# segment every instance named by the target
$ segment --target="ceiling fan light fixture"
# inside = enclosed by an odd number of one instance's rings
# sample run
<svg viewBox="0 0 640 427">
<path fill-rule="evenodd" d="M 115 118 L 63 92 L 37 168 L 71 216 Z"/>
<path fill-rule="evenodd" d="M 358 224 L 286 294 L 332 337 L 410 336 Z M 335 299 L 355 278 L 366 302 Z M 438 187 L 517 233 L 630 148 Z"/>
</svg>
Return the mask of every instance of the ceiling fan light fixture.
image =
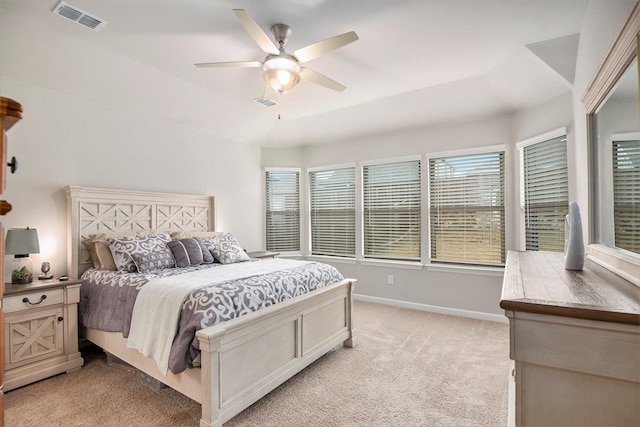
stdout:
<svg viewBox="0 0 640 427">
<path fill-rule="evenodd" d="M 260 27 L 254 19 L 243 9 L 232 9 L 247 32 L 267 55 L 263 61 L 244 61 L 196 63 L 195 67 L 236 67 L 263 68 L 263 78 L 267 85 L 280 94 L 287 92 L 296 86 L 302 78 L 330 89 L 340 92 L 345 90 L 345 86 L 309 68 L 300 65 L 327 53 L 358 40 L 357 34 L 352 31 L 317 42 L 297 50 L 291 55 L 286 53 L 284 46 L 292 32 L 290 27 L 281 23 L 273 25 L 271 29 L 277 45 L 272 40 Z"/>
<path fill-rule="evenodd" d="M 263 77 L 266 83 L 274 90 L 279 93 L 283 93 L 288 91 L 295 87 L 300 80 L 300 65 L 294 60 L 288 57 L 288 56 L 273 56 L 265 61 L 263 67 Z"/>
</svg>

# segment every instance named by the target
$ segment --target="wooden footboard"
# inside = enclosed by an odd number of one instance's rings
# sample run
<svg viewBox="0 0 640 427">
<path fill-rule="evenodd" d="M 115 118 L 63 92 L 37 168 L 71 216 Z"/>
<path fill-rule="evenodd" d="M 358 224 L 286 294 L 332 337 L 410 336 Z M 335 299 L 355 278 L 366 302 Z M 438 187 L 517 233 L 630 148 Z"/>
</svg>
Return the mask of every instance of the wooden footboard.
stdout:
<svg viewBox="0 0 640 427">
<path fill-rule="evenodd" d="M 352 321 L 352 295 L 355 281 L 350 279 L 239 318 L 204 329 L 197 333 L 201 349 L 202 391 L 202 413 L 201 426 L 220 426 L 330 350 L 340 344 L 350 347 L 356 345 Z"/>
<path fill-rule="evenodd" d="M 126 346 L 126 341 L 121 334 L 85 329 L 84 334 L 87 339 L 140 370 L 202 404 L 201 426 L 220 426 L 339 344 L 352 348 L 357 343 L 352 321 L 352 302 L 355 280 L 346 279 L 340 282 L 250 314 L 203 329 L 197 333 L 201 349 L 201 368 L 187 370 L 179 374 L 168 373 L 165 377 L 159 370 L 155 361 Z"/>
</svg>

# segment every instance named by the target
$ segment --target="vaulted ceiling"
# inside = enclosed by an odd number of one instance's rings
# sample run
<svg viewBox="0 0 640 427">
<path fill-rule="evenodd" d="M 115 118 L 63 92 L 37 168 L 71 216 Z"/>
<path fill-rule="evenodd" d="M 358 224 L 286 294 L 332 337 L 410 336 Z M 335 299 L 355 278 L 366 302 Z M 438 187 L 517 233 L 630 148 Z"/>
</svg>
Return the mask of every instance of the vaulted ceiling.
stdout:
<svg viewBox="0 0 640 427">
<path fill-rule="evenodd" d="M 52 73 L 65 69 L 70 78 L 95 80 L 90 96 L 112 104 L 143 106 L 145 101 L 131 100 L 149 90 L 170 97 L 176 111 L 155 112 L 149 98 L 149 110 L 202 132 L 216 134 L 228 140 L 271 146 L 287 146 L 333 142 L 371 134 L 472 120 L 536 106 L 571 90 L 580 30 L 589 0 L 347 0 L 261 0 L 70 0 L 66 2 L 108 23 L 97 32 L 52 13 L 59 0 L 0 0 L 0 9 L 30 24 L 19 26 L 29 37 L 19 55 L 38 55 L 32 50 L 49 40 L 46 57 Z M 285 23 L 293 30 L 286 47 L 288 52 L 347 31 L 356 31 L 359 40 L 307 63 L 311 68 L 347 86 L 345 92 L 336 92 L 304 80 L 284 96 L 265 89 L 260 68 L 195 68 L 193 63 L 220 61 L 262 61 L 265 56 L 231 10 L 237 8 L 245 9 L 268 35 L 273 24 Z M 278 106 L 266 107 L 253 101 L 262 96 L 278 101 Z M 91 58 L 91 48 L 101 53 L 102 60 L 92 59 L 95 66 L 82 62 L 82 57 Z M 128 89 L 114 98 L 110 81 Z M 19 69 L 5 68 L 8 77 L 20 79 Z M 31 79 L 45 79 L 31 70 L 20 71 Z M 153 87 L 153 82 L 161 82 L 163 87 Z M 140 88 L 138 96 L 131 88 Z"/>
</svg>

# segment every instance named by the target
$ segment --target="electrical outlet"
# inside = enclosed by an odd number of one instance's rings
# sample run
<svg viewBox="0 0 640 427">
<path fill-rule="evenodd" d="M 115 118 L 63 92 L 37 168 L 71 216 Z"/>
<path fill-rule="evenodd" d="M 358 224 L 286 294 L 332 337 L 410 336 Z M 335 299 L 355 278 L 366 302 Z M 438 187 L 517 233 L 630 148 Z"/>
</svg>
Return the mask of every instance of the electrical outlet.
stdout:
<svg viewBox="0 0 640 427">
<path fill-rule="evenodd" d="M 387 284 L 392 285 L 394 284 L 394 276 L 392 275 L 388 275 L 387 278 Z"/>
</svg>

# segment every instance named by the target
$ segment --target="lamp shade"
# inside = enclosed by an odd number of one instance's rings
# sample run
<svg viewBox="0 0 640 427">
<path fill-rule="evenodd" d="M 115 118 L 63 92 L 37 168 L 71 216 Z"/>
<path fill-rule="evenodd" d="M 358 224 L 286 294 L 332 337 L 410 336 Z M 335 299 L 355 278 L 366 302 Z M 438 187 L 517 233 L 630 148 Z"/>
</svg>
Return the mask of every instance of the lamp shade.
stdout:
<svg viewBox="0 0 640 427">
<path fill-rule="evenodd" d="M 5 254 L 10 255 L 26 255 L 40 252 L 37 231 L 36 229 L 28 228 L 22 229 L 18 228 L 8 229 L 5 242 Z"/>
</svg>

